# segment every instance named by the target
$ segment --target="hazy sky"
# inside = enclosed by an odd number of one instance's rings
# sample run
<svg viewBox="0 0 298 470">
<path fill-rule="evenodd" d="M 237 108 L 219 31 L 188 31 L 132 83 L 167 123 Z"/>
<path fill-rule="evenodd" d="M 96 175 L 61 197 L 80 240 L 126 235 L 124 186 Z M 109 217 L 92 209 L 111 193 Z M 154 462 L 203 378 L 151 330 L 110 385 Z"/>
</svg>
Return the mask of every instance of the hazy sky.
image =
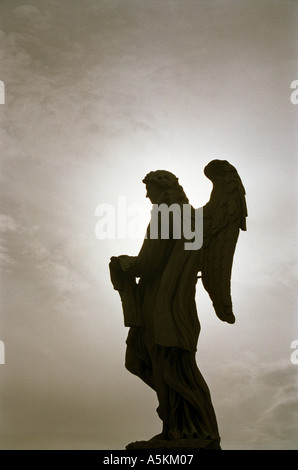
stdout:
<svg viewBox="0 0 298 470">
<path fill-rule="evenodd" d="M 291 363 L 291 342 L 297 339 L 297 224 L 297 105 L 291 104 L 291 82 L 297 78 L 297 1 L 281 0 L 0 0 L 1 79 L 5 85 L 6 104 L 0 105 L 1 127 L 1 296 L 0 339 L 5 343 L 6 365 L 0 365 L 0 449 L 122 449 L 131 441 L 146 439 L 160 431 L 155 393 L 123 368 L 126 335 L 119 296 L 110 283 L 108 265 L 111 255 L 137 254 L 143 240 L 98 240 L 95 235 L 95 208 L 102 203 L 117 204 L 118 195 L 126 196 L 129 203 L 141 203 L 150 209 L 142 179 L 150 170 L 167 169 L 177 175 L 193 206 L 200 207 L 209 200 L 211 185 L 203 173 L 204 166 L 213 158 L 226 159 L 237 168 L 247 192 L 248 232 L 241 232 L 235 255 L 232 279 L 232 293 L 236 322 L 233 326 L 218 321 L 209 297 L 198 283 L 197 306 L 202 327 L 196 360 L 209 386 L 219 424 L 223 449 L 298 449 L 297 365 Z"/>
</svg>

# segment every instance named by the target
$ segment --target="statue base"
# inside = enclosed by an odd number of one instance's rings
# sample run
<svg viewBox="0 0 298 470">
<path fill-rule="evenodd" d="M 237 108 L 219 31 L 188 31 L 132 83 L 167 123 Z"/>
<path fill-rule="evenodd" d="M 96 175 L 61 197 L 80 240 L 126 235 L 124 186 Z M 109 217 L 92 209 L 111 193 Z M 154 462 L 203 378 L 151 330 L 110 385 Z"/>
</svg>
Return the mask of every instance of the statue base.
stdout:
<svg viewBox="0 0 298 470">
<path fill-rule="evenodd" d="M 199 439 L 174 439 L 170 440 L 156 439 L 157 440 L 142 441 L 138 441 L 130 443 L 126 446 L 126 450 L 156 450 L 162 451 L 164 450 L 169 451 L 171 450 L 176 451 L 180 451 L 212 450 L 221 450 L 221 448 L 218 440 L 216 439 L 203 440 Z"/>
</svg>

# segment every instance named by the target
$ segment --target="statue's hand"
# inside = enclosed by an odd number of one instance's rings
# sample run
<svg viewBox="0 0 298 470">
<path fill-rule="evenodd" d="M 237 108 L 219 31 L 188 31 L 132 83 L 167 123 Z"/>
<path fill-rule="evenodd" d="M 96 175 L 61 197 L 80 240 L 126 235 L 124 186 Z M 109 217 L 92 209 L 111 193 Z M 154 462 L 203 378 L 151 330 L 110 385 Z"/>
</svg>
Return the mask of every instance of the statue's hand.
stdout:
<svg viewBox="0 0 298 470">
<path fill-rule="evenodd" d="M 115 269 L 121 270 L 121 268 L 120 264 L 118 260 L 118 257 L 114 256 L 110 258 L 110 266 Z"/>
<path fill-rule="evenodd" d="M 118 261 L 123 271 L 129 271 L 133 269 L 136 263 L 138 257 L 134 256 L 125 255 L 121 255 L 118 257 Z"/>
<path fill-rule="evenodd" d="M 135 256 L 123 255 L 121 255 L 117 257 L 111 257 L 110 263 L 110 267 L 114 269 L 115 270 L 127 273 L 129 275 L 137 276 L 138 275 L 137 270 L 137 259 L 139 259 Z"/>
</svg>

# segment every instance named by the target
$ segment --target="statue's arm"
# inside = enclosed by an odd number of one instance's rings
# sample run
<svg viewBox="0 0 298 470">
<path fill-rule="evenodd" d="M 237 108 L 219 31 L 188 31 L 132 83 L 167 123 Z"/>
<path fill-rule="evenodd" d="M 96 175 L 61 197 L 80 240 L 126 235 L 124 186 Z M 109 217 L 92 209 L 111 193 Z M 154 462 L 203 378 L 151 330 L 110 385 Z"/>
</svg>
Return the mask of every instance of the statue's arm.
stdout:
<svg viewBox="0 0 298 470">
<path fill-rule="evenodd" d="M 140 278 L 149 278 L 155 275 L 155 273 L 163 270 L 167 263 L 176 242 L 176 240 L 171 239 L 152 239 L 148 238 L 148 229 L 147 231 L 147 235 L 137 256 L 121 255 L 120 256 L 111 258 L 111 265 L 114 270 L 123 276 L 124 275 Z"/>
</svg>

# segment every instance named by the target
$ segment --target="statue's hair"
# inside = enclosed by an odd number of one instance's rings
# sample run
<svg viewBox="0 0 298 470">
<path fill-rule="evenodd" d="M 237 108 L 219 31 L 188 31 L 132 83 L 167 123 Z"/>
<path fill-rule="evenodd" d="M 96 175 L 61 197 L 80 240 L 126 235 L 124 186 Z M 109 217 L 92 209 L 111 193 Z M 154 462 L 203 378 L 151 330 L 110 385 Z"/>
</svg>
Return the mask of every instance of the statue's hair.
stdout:
<svg viewBox="0 0 298 470">
<path fill-rule="evenodd" d="M 164 170 L 158 170 L 150 172 L 146 175 L 142 182 L 147 185 L 153 184 L 158 186 L 165 191 L 165 199 L 167 204 L 179 203 L 186 204 L 189 202 L 187 197 L 182 187 L 179 183 L 178 178 L 172 173 L 168 171 Z"/>
</svg>

